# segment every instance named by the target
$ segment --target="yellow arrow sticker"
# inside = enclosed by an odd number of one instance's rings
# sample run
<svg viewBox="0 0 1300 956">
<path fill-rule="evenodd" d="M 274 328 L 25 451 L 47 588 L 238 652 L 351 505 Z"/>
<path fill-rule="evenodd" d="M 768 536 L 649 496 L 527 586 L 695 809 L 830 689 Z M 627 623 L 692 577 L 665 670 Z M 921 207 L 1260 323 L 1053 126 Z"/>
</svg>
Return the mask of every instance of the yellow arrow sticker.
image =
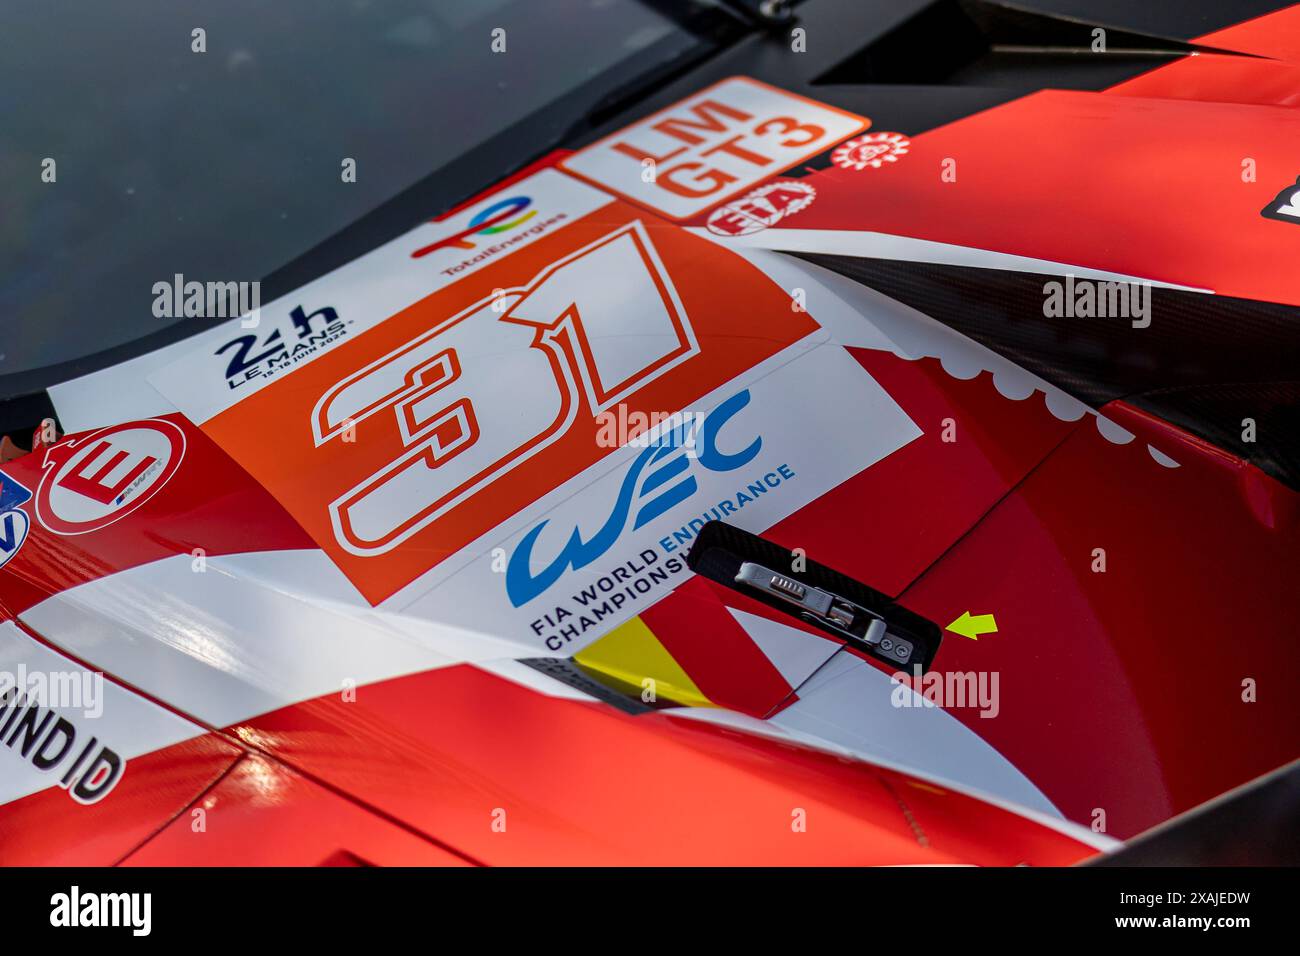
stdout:
<svg viewBox="0 0 1300 956">
<path fill-rule="evenodd" d="M 993 614 L 972 615 L 968 610 L 948 626 L 947 630 L 976 641 L 979 635 L 997 632 L 998 628 Z"/>
</svg>

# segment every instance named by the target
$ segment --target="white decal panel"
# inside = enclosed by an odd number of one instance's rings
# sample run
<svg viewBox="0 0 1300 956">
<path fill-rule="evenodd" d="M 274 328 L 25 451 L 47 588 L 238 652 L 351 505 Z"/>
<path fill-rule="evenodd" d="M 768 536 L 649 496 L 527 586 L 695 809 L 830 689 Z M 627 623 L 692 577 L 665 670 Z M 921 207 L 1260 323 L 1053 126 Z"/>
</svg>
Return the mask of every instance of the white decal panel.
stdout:
<svg viewBox="0 0 1300 956">
<path fill-rule="evenodd" d="M 672 219 L 686 219 L 746 190 L 871 125 L 869 120 L 744 77 L 729 78 L 577 152 L 562 162 L 563 168 L 588 181 Z"/>
<path fill-rule="evenodd" d="M 94 804 L 108 797 L 127 772 L 130 759 L 203 734 L 204 729 L 159 707 L 33 640 L 10 621 L 0 623 L 0 805 L 54 787 L 61 787 L 76 803 Z"/>
<path fill-rule="evenodd" d="M 419 300 L 529 246 L 611 201 L 609 196 L 553 169 L 546 169 L 503 187 L 439 220 L 428 222 L 277 300 L 263 305 L 254 325 L 252 317 L 232 319 L 182 341 L 121 364 L 53 387 L 49 390 L 65 430 L 73 432 L 179 410 L 198 423 Z"/>
<path fill-rule="evenodd" d="M 670 592 L 688 575 L 683 558 L 702 523 L 717 518 L 758 533 L 920 436 L 921 430 L 844 349 L 826 344 L 806 352 L 751 383 L 731 383 L 707 399 L 693 447 L 683 447 L 670 429 L 622 452 L 616 466 L 578 476 L 545 499 L 543 517 L 512 523 L 506 537 L 497 532 L 466 549 L 475 556 L 464 568 L 405 609 L 418 617 L 504 635 L 552 653 L 572 654 Z"/>
</svg>

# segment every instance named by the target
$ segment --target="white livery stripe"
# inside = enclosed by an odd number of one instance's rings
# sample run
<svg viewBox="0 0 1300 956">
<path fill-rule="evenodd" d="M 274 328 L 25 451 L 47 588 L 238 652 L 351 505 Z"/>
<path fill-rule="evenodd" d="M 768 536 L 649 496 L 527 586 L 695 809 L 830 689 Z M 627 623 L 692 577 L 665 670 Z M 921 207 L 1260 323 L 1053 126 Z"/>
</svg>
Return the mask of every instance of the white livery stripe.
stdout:
<svg viewBox="0 0 1300 956">
<path fill-rule="evenodd" d="M 160 560 L 71 588 L 29 609 L 22 617 L 35 631 L 67 651 L 213 727 L 225 727 L 287 705 L 398 676 L 461 663 L 475 646 L 486 657 L 522 650 L 493 639 L 464 640 L 453 630 L 426 623 L 422 640 L 385 622 L 382 615 L 369 611 L 336 567 L 320 551 L 286 551 L 208 559 L 206 571 L 196 574 L 188 554 Z M 296 592 L 275 585 L 276 572 L 307 586 Z M 271 578 L 255 572 L 258 568 L 270 570 Z"/>
<path fill-rule="evenodd" d="M 178 342 L 103 370 L 52 387 L 48 389 L 65 431 L 72 432 L 176 411 L 178 406 L 151 383 L 151 379 L 168 384 L 187 396 L 186 415 L 199 424 L 265 385 L 272 377 L 262 376 L 241 380 L 237 389 L 228 386 L 224 373 L 240 337 L 253 335 L 252 355 L 275 347 L 275 342 L 298 342 L 298 334 L 290 319 L 296 306 L 308 314 L 324 307 L 332 308 L 347 326 L 346 334 L 328 345 L 296 357 L 291 367 L 298 367 L 440 289 L 613 201 L 613 197 L 552 169 L 544 169 L 525 179 L 501 188 L 439 222 L 426 223 L 261 308 L 257 321 L 234 318 Z M 530 204 L 519 209 L 518 227 L 501 233 L 474 237 L 474 248 L 445 247 L 415 259 L 411 254 L 464 232 L 475 218 L 505 198 L 528 199 Z"/>
<path fill-rule="evenodd" d="M 13 621 L 0 622 L 0 671 L 28 694 L 34 680 L 45 681 L 48 694 L 44 701 L 27 695 L 19 710 L 39 704 L 42 718 L 47 710 L 54 712 L 25 756 L 22 752 L 25 737 L 17 723 L 23 718 L 10 707 L 0 706 L 0 797 L 1 805 L 56 786 L 67 775 L 89 767 L 94 751 L 79 763 L 78 758 L 93 738 L 98 746 L 109 747 L 124 763 L 123 773 L 131 772 L 124 766 L 132 759 L 202 735 L 205 729 L 91 672 L 24 633 Z M 33 758 L 43 753 L 48 759 L 58 754 L 67 735 L 73 735 L 64 757 L 43 771 Z M 51 727 L 61 717 L 72 729 L 56 737 Z M 66 698 L 69 688 L 77 686 L 77 699 Z"/>
<path fill-rule="evenodd" d="M 1055 275 L 1110 281 L 1144 283 L 1156 287 L 1213 294 L 1211 289 L 1188 286 L 1048 260 L 929 240 L 869 231 L 772 228 L 737 237 L 720 237 L 703 228 L 693 226 L 689 231 L 729 248 L 747 248 L 883 259 Z"/>
</svg>

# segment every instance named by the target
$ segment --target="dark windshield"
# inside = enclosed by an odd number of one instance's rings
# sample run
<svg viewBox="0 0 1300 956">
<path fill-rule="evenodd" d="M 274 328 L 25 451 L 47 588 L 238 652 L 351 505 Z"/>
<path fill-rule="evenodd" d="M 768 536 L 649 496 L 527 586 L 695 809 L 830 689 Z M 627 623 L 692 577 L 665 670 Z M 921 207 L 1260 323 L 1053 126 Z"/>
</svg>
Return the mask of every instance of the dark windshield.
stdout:
<svg viewBox="0 0 1300 956">
<path fill-rule="evenodd" d="M 204 5 L 157 0 L 104 4 L 74 0 L 0 1 L 0 377 L 60 363 L 147 336 L 173 321 L 153 315 L 154 284 L 179 274 L 200 281 L 250 281 L 262 278 L 456 157 L 622 63 L 665 45 L 686 50 L 700 42 L 652 7 L 633 0 L 232 0 Z M 356 162 L 356 182 L 343 182 L 344 160 Z M 195 29 L 203 29 L 206 52 L 195 52 Z M 413 223 L 439 210 L 411 210 Z M 523 155 L 537 144 L 519 143 Z"/>
</svg>

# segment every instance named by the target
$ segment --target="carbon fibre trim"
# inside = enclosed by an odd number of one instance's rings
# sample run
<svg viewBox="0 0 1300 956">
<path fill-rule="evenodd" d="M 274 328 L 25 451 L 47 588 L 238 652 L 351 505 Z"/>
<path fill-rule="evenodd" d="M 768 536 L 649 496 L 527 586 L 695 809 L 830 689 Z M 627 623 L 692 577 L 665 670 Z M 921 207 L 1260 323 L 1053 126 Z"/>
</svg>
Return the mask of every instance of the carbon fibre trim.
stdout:
<svg viewBox="0 0 1300 956">
<path fill-rule="evenodd" d="M 1150 289 L 1150 326 L 1136 329 L 1128 318 L 1049 317 L 1044 314 L 1045 284 L 1061 277 L 999 270 L 816 254 L 797 254 L 801 258 L 863 284 L 924 313 L 1006 357 L 1096 408 L 1120 398 L 1244 459 L 1294 489 L 1300 490 L 1300 310 L 1287 305 L 1161 288 Z M 1248 440 L 1247 418 L 1255 421 L 1254 440 Z"/>
<path fill-rule="evenodd" d="M 687 558 L 688 564 L 695 573 L 740 592 L 783 613 L 797 617 L 842 641 L 846 640 L 894 666 L 900 662 L 884 650 L 885 645 L 856 639 L 847 635 L 843 629 L 828 625 L 826 619 L 799 613 L 791 604 L 766 591 L 739 582 L 738 575 L 744 562 L 755 562 L 776 571 L 789 582 L 821 589 L 856 605 L 881 619 L 888 629 L 889 638 L 912 645 L 915 649 L 901 653 L 904 663 L 919 665 L 922 670 L 930 669 L 942 641 L 942 633 L 937 625 L 918 614 L 896 603 L 891 597 L 840 572 L 802 556 L 797 560 L 792 552 L 762 537 L 721 521 L 709 521 L 699 532 Z"/>
</svg>

